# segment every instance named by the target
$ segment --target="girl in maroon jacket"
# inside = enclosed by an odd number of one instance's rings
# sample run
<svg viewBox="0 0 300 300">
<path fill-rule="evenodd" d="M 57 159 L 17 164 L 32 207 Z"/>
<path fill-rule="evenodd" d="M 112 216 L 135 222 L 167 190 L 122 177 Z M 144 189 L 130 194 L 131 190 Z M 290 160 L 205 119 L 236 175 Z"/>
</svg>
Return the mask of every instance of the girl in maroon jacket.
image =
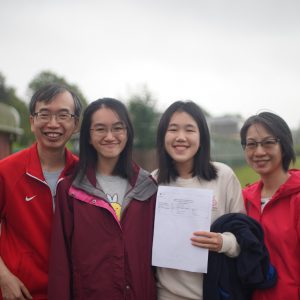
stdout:
<svg viewBox="0 0 300 300">
<path fill-rule="evenodd" d="M 260 175 L 260 180 L 244 189 L 243 194 L 248 215 L 260 222 L 265 232 L 265 243 L 269 251 L 271 262 L 275 267 L 278 273 L 278 278 L 277 285 L 272 288 L 264 290 L 257 290 L 253 296 L 254 300 L 293 300 L 300 299 L 300 171 L 296 170 L 289 170 L 290 163 L 295 161 L 295 153 L 293 147 L 293 141 L 291 132 L 287 124 L 281 117 L 269 112 L 263 112 L 259 114 L 252 116 L 245 122 L 240 132 L 242 145 L 244 149 L 247 162 L 254 171 Z"/>
<path fill-rule="evenodd" d="M 73 300 L 77 299 L 92 300 L 118 300 L 122 299 L 135 300 L 156 300 L 155 280 L 151 265 L 151 256 L 154 212 L 155 207 L 156 185 L 149 174 L 132 162 L 133 129 L 126 108 L 119 100 L 104 98 L 95 101 L 88 106 L 84 114 L 80 134 L 80 150 L 78 170 L 73 177 L 63 181 L 57 192 L 57 202 L 54 222 L 50 260 L 49 285 L 49 300 Z"/>
</svg>

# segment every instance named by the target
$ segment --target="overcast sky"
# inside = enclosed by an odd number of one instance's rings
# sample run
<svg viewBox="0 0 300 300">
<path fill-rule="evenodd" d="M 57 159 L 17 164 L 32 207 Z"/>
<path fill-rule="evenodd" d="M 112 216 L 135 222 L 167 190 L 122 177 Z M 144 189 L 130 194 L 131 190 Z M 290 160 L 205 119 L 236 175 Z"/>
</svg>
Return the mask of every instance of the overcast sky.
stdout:
<svg viewBox="0 0 300 300">
<path fill-rule="evenodd" d="M 28 84 L 36 74 L 44 70 L 50 70 L 70 82 L 77 84 L 89 101 L 102 97 L 115 97 L 123 100 L 145 84 L 157 100 L 157 109 L 163 110 L 176 100 L 185 99 L 194 100 L 215 117 L 225 114 L 240 114 L 247 117 L 262 110 L 270 110 L 282 116 L 292 128 L 299 127 L 300 121 L 300 0 L 294 0 L 110 0 L 0 0 L 0 71 L 6 78 L 7 85 L 15 87 L 19 96 L 26 99 Z"/>
</svg>

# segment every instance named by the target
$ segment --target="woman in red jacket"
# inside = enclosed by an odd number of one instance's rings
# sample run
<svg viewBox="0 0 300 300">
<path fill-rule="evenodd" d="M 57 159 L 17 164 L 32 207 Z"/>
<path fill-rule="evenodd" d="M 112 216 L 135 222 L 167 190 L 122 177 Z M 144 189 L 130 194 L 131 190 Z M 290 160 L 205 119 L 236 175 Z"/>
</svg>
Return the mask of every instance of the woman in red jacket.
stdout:
<svg viewBox="0 0 300 300">
<path fill-rule="evenodd" d="M 54 220 L 49 273 L 49 300 L 118 300 L 122 299 L 135 300 L 156 300 L 156 291 L 155 280 L 151 265 L 151 254 L 156 191 L 157 187 L 150 174 L 132 162 L 133 129 L 126 108 L 119 100 L 104 98 L 95 101 L 88 106 L 84 113 L 80 134 L 80 150 L 78 170 L 73 177 L 63 181 L 57 192 L 57 202 Z"/>
<path fill-rule="evenodd" d="M 293 141 L 291 132 L 285 121 L 277 115 L 269 112 L 263 112 L 247 119 L 242 128 L 240 133 L 242 146 L 244 150 L 246 161 L 253 170 L 260 175 L 260 181 L 246 187 L 243 192 L 247 214 L 260 222 L 265 232 L 265 242 L 270 254 L 271 262 L 277 270 L 278 274 L 278 282 L 276 286 L 270 289 L 264 290 L 258 290 L 253 294 L 253 299 L 258 300 L 293 300 L 300 299 L 300 170 L 289 170 L 291 162 L 295 162 L 295 153 L 293 147 Z"/>
</svg>

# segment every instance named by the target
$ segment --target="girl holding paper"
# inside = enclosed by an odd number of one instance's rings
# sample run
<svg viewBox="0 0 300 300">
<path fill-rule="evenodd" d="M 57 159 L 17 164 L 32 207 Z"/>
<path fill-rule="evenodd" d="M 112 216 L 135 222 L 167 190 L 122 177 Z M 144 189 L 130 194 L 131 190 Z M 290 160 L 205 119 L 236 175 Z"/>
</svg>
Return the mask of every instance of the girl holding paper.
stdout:
<svg viewBox="0 0 300 300">
<path fill-rule="evenodd" d="M 217 162 L 212 162 L 210 156 L 210 135 L 205 117 L 199 106 L 192 102 L 177 101 L 168 108 L 162 116 L 158 126 L 157 137 L 158 169 L 153 172 L 153 175 L 156 179 L 159 185 L 167 185 L 177 187 L 182 187 L 208 189 L 213 190 L 212 223 L 219 217 L 230 212 L 244 212 L 244 208 L 240 183 L 231 169 L 227 165 Z M 203 274 L 159 267 L 157 268 L 158 290 L 158 300 L 176 300 L 203 299 Z M 233 257 L 238 256 L 239 252 L 239 246 L 234 235 L 229 232 L 220 233 L 212 232 L 195 231 L 191 233 L 191 243 L 196 247 L 201 247 L 212 251 L 224 253 L 228 256 Z"/>
</svg>

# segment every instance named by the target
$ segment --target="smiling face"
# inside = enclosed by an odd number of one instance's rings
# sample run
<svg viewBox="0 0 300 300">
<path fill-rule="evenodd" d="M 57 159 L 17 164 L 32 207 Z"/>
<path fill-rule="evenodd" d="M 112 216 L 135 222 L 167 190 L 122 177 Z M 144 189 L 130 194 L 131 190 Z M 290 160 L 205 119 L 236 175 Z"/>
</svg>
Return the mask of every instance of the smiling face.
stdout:
<svg viewBox="0 0 300 300">
<path fill-rule="evenodd" d="M 76 130 L 78 126 L 78 118 L 71 118 L 67 120 L 62 122 L 57 122 L 56 116 L 52 116 L 50 121 L 46 122 L 35 116 L 30 116 L 31 130 L 35 136 L 38 146 L 39 151 L 63 151 L 66 143 L 70 139 L 72 135 Z M 66 112 L 64 113 L 74 114 L 74 101 L 72 96 L 67 90 L 55 96 L 51 101 L 46 103 L 42 101 L 37 102 L 35 106 L 35 112 L 43 112 L 53 114 L 61 113 Z"/>
<path fill-rule="evenodd" d="M 167 152 L 171 157 L 174 161 L 178 171 L 179 172 L 184 169 L 187 173 L 191 172 L 193 167 L 194 157 L 198 150 L 200 146 L 200 134 L 199 129 L 196 122 L 192 117 L 192 116 L 185 112 L 177 111 L 172 116 L 169 123 L 165 136 L 165 148 Z"/>
<path fill-rule="evenodd" d="M 250 167 L 262 177 L 268 176 L 272 174 L 279 173 L 283 172 L 282 159 L 282 153 L 280 143 L 276 143 L 270 147 L 263 147 L 260 143 L 256 148 L 252 149 L 245 149 L 245 156 L 246 160 Z M 262 125 L 257 123 L 250 126 L 247 132 L 246 137 L 246 142 L 258 142 L 265 141 L 276 138 Z"/>
<path fill-rule="evenodd" d="M 91 120 L 90 135 L 90 144 L 95 148 L 98 157 L 98 161 L 102 163 L 108 163 L 114 165 L 116 164 L 118 160 L 120 155 L 124 149 L 126 145 L 127 141 L 127 133 L 126 128 L 122 121 L 116 112 L 108 108 L 102 107 L 93 113 Z"/>
</svg>

